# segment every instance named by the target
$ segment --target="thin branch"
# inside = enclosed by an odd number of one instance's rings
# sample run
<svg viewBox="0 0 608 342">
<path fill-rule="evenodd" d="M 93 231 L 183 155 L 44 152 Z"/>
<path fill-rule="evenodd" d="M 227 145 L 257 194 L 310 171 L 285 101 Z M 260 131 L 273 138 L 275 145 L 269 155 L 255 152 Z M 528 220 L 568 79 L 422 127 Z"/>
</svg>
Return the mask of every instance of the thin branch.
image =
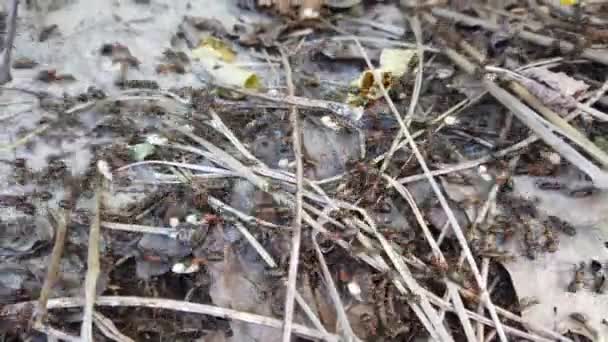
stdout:
<svg viewBox="0 0 608 342">
<path fill-rule="evenodd" d="M 274 268 L 278 267 L 277 263 L 276 263 L 272 257 L 255 238 L 247 229 L 242 223 L 238 222 L 234 222 L 234 225 L 245 238 L 258 253 L 260 256 L 266 263 L 269 267 Z"/>
<path fill-rule="evenodd" d="M 93 315 L 94 322 L 97 328 L 108 338 L 117 342 L 135 342 L 134 340 L 127 336 L 121 333 L 111 320 L 96 310 Z"/>
<path fill-rule="evenodd" d="M 16 148 L 25 144 L 38 135 L 42 133 L 50 127 L 52 125 L 49 123 L 40 126 L 34 129 L 30 132 L 26 134 L 22 137 L 18 139 L 13 143 L 5 144 L 0 144 L 0 151 L 11 150 L 15 149 Z"/>
<path fill-rule="evenodd" d="M 54 286 L 59 276 L 61 259 L 65 243 L 67 228 L 69 214 L 63 209 L 59 209 L 59 212 L 49 210 L 49 214 L 52 216 L 56 223 L 55 240 L 51 255 L 46 277 L 41 290 L 36 310 L 34 314 L 34 319 L 35 323 L 40 324 L 46 320 L 47 308 L 47 302 L 49 298 L 52 287 Z"/>
<path fill-rule="evenodd" d="M 18 14 L 19 0 L 9 0 L 10 5 L 8 11 L 8 15 L 6 19 L 7 25 L 7 34 L 5 38 L 2 52 L 0 54 L 0 85 L 10 82 L 12 80 L 11 73 L 11 54 L 14 41 L 16 34 L 17 20 Z"/>
<path fill-rule="evenodd" d="M 336 308 L 337 315 L 345 335 L 347 341 L 357 341 L 359 340 L 354 333 L 348 320 L 345 309 L 330 272 L 322 252 L 317 241 L 318 230 L 315 230 L 312 234 L 312 241 L 321 269 L 327 288 Z"/>
<path fill-rule="evenodd" d="M 406 266 L 399 262 L 397 255 L 390 245 L 378 232 L 373 221 L 364 209 L 355 206 L 349 203 L 338 200 L 334 200 L 332 206 L 357 212 L 364 217 L 369 226 L 358 219 L 344 219 L 349 225 L 364 229 L 367 233 L 374 234 L 381 243 L 386 252 L 394 263 L 400 274 L 408 286 L 411 292 L 420 297 L 420 304 L 414 301 L 407 302 L 420 320 L 433 339 L 439 339 L 439 335 L 436 330 L 443 330 L 441 335 L 444 340 L 450 340 L 450 336 L 444 328 L 440 319 L 426 299 L 424 293 L 418 291 L 420 287 L 410 273 Z M 370 257 L 364 253 L 358 253 L 356 256 L 381 272 L 388 272 L 390 269 L 381 256 L 377 255 Z M 402 294 L 406 295 L 409 293 L 402 283 L 396 279 L 391 279 L 396 287 Z M 359 233 L 357 236 L 362 245 L 373 248 L 365 236 Z M 308 215 L 303 216 L 308 223 L 318 230 L 325 229 L 316 221 L 312 221 L 308 220 Z M 347 249 L 349 245 L 343 246 L 344 241 L 339 239 L 334 242 Z M 323 212 L 322 216 L 326 216 L 327 207 Z"/>
<path fill-rule="evenodd" d="M 99 251 L 100 237 L 100 228 L 102 185 L 98 184 L 94 200 L 95 202 L 94 216 L 91 223 L 89 234 L 87 264 L 87 270 L 85 278 L 84 290 L 85 294 L 85 304 L 83 312 L 83 319 L 81 329 L 81 337 L 84 342 L 93 342 L 93 316 L 95 300 L 97 293 L 97 283 L 100 271 L 100 266 L 99 261 L 100 255 Z M 103 182 L 102 177 L 98 176 L 98 182 Z"/>
<path fill-rule="evenodd" d="M 424 53 L 422 45 L 422 35 L 420 23 L 417 14 L 409 18 L 410 25 L 414 33 L 416 40 L 417 49 L 418 65 L 414 87 L 408 109 L 408 111 L 405 116 L 404 121 L 409 125 L 411 118 L 414 114 L 418 102 L 423 79 Z M 399 130 L 393 141 L 389 150 L 386 155 L 379 172 L 384 173 L 390 162 L 393 155 L 397 150 L 400 142 L 404 135 L 403 130 Z M 380 79 L 375 81 L 381 83 L 383 81 Z"/>
<path fill-rule="evenodd" d="M 32 328 L 47 335 L 48 338 L 54 338 L 58 340 L 70 342 L 81 342 L 80 337 L 71 335 L 69 334 L 54 328 L 48 325 L 39 322 L 34 324 Z"/>
<path fill-rule="evenodd" d="M 125 165 L 115 170 L 115 172 L 118 172 L 138 166 L 145 165 L 163 165 L 179 167 L 198 171 L 211 173 L 224 175 L 227 177 L 232 177 L 236 175 L 232 172 L 228 171 L 224 169 L 207 166 L 194 164 L 185 163 L 173 162 L 158 160 L 149 160 L 145 161 L 137 162 Z"/>
<path fill-rule="evenodd" d="M 486 282 L 487 283 L 489 268 L 489 258 L 485 257 L 484 257 L 482 261 L 482 276 Z M 481 323 L 483 322 L 478 321 L 477 324 L 477 333 L 478 341 L 480 342 L 484 342 L 484 324 Z M 483 316 L 483 312 L 484 310 L 483 305 L 479 302 L 477 309 L 477 314 Z"/>
<path fill-rule="evenodd" d="M 295 299 L 298 304 L 315 327 L 318 330 L 324 335 L 326 340 L 332 339 L 328 332 L 325 328 L 322 323 L 302 296 L 299 292 L 295 292 Z"/>
<path fill-rule="evenodd" d="M 25 110 L 19 111 L 18 111 L 11 113 L 7 113 L 6 115 L 2 116 L 0 116 L 0 122 L 9 120 L 10 119 L 14 118 L 22 114 L 31 112 L 33 108 L 34 107 L 31 107 Z"/>
<path fill-rule="evenodd" d="M 553 339 L 537 336 L 531 334 L 516 328 L 504 326 L 504 330 L 508 333 L 513 336 L 520 337 L 533 341 L 544 342 L 549 342 L 554 341 Z M 453 311 L 453 308 L 444 300 L 433 293 L 425 289 L 430 299 L 434 304 L 438 306 L 446 309 L 449 311 Z M 468 310 L 467 309 L 466 313 L 469 317 L 489 326 L 494 326 L 494 322 L 491 320 Z M 572 342 L 571 340 L 563 338 L 559 339 L 562 341 L 568 341 Z"/>
<path fill-rule="evenodd" d="M 269 183 L 255 174 L 252 170 L 253 168 L 245 166 L 238 160 L 206 140 L 191 133 L 189 130 L 169 124 L 170 127 L 182 133 L 206 148 L 208 152 L 203 151 L 192 147 L 184 146 L 180 146 L 180 149 L 187 150 L 193 153 L 204 155 L 211 160 L 234 171 L 238 175 L 246 179 L 263 191 L 269 193 L 278 204 L 286 205 L 291 208 L 295 208 L 294 199 L 291 195 L 285 192 L 271 189 Z M 315 221 L 306 214 L 303 218 L 310 224 L 314 225 Z M 261 164 L 256 167 L 267 172 L 273 171 Z M 299 294 L 295 293 L 295 299 L 305 305 L 302 299 L 298 299 Z M 307 314 L 311 312 L 310 308 L 302 308 Z M 311 322 L 318 322 L 318 319 L 311 317 Z M 327 234 L 327 231 L 321 227 L 321 231 Z M 175 143 L 167 146 L 175 147 Z"/>
<path fill-rule="evenodd" d="M 114 222 L 102 221 L 101 220 L 100 225 L 103 228 L 123 231 L 139 233 L 151 234 L 164 235 L 170 237 L 174 237 L 177 232 L 175 229 L 171 228 L 151 226 L 131 224 L 126 224 Z"/>
<path fill-rule="evenodd" d="M 212 316 L 225 319 L 232 319 L 248 323 L 256 324 L 277 329 L 281 329 L 283 324 L 282 320 L 272 318 L 268 317 L 210 305 L 168 299 L 154 298 L 149 298 L 129 296 L 99 296 L 96 301 L 96 306 L 125 307 L 143 307 L 209 315 Z M 73 297 L 65 297 L 61 298 L 50 299 L 47 304 L 48 309 L 60 309 L 75 308 L 84 306 L 85 302 L 83 298 Z M 28 312 L 36 304 L 33 302 L 23 302 L 21 303 L 6 305 L 0 308 L 0 317 L 16 317 L 21 314 Z M 293 323 L 293 332 L 303 337 L 331 341 L 338 341 L 338 336 L 329 334 L 329 338 L 317 330 Z"/>
<path fill-rule="evenodd" d="M 292 137 L 295 160 L 296 160 L 296 196 L 294 224 L 288 273 L 287 292 L 285 302 L 285 311 L 283 335 L 282 342 L 289 342 L 291 339 L 291 334 L 297 278 L 301 239 L 302 223 L 303 181 L 303 172 L 302 149 L 299 114 L 296 107 L 292 106 L 290 110 L 290 122 L 292 129 Z M 286 53 L 281 48 L 281 53 L 286 75 L 286 79 L 289 96 L 295 96 L 295 88 L 293 83 L 291 67 Z"/>
<path fill-rule="evenodd" d="M 416 44 L 405 42 L 398 40 L 393 40 L 384 38 L 364 36 L 359 36 L 355 37 L 363 44 L 368 43 L 371 45 L 385 47 L 416 48 Z M 305 42 L 306 45 L 318 45 L 327 42 L 328 40 L 333 41 L 341 42 L 342 41 L 352 41 L 354 37 L 347 32 L 338 31 L 344 35 L 342 35 L 325 38 L 313 39 Z M 439 49 L 433 47 L 427 46 L 423 46 L 424 50 L 428 52 L 436 53 L 440 52 Z"/>
<path fill-rule="evenodd" d="M 608 114 L 607 114 L 587 105 L 579 102 L 576 102 L 576 108 L 597 119 L 604 122 L 608 121 Z"/>
<path fill-rule="evenodd" d="M 608 79 L 606 79 L 602 85 L 582 106 L 586 108 L 589 108 L 602 98 L 608 90 Z M 582 112 L 587 112 L 589 115 L 589 112 L 584 110 L 581 106 L 580 102 L 578 107 L 577 105 L 577 110 L 576 110 L 571 114 L 576 115 L 577 115 L 581 113 Z"/>
<path fill-rule="evenodd" d="M 257 224 L 261 226 L 274 229 L 278 229 L 289 230 L 291 227 L 282 226 L 266 221 L 250 215 L 244 213 L 232 207 L 218 199 L 212 196 L 208 196 L 208 202 L 210 206 L 219 211 L 225 211 L 233 215 L 248 224 Z"/>
<path fill-rule="evenodd" d="M 214 110 L 210 108 L 209 113 L 211 116 L 212 120 L 210 124 L 215 129 L 222 133 L 237 149 L 245 158 L 258 164 L 263 165 L 264 163 L 257 158 L 251 153 L 247 149 L 238 139 L 234 134 L 224 123 L 219 116 Z"/>
<path fill-rule="evenodd" d="M 483 92 L 474 98 L 469 100 L 470 99 L 464 99 L 429 122 L 433 125 L 439 123 L 449 116 L 455 116 L 459 114 L 464 110 L 469 107 L 479 102 L 487 93 Z M 382 154 L 375 158 L 372 162 L 373 164 L 377 164 L 388 156 L 388 151 L 387 153 Z M 414 139 L 420 137 L 428 131 L 426 129 L 422 129 L 413 133 L 412 136 Z M 397 150 L 403 148 L 408 144 L 407 139 L 402 139 L 396 147 Z M 434 132 L 440 131 L 445 125 L 443 122 Z M 329 180 L 324 180 L 324 182 L 331 181 Z M 319 184 L 323 183 L 317 182 Z"/>
<path fill-rule="evenodd" d="M 360 107 L 354 108 L 346 104 L 338 102 L 287 95 L 274 95 L 259 93 L 234 87 L 230 87 L 223 85 L 217 85 L 217 86 L 248 96 L 272 102 L 284 103 L 293 106 L 309 109 L 324 110 L 332 113 L 350 126 L 357 127 L 359 121 L 363 114 L 363 108 Z"/>
</svg>

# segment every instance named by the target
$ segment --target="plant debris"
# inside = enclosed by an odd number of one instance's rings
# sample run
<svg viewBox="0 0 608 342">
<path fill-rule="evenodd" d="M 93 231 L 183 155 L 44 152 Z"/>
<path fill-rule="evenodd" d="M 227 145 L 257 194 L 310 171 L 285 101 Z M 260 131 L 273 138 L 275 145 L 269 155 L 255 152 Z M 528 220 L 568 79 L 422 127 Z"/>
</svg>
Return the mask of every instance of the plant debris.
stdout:
<svg viewBox="0 0 608 342">
<path fill-rule="evenodd" d="M 74 2 L 29 1 L 18 13 L 15 0 L 0 14 L 0 124 L 0 332 L 3 340 L 244 341 L 605 341 L 608 335 L 608 236 L 607 75 L 606 5 L 588 2 L 406 1 L 263 0 L 172 2 L 168 1 Z"/>
</svg>

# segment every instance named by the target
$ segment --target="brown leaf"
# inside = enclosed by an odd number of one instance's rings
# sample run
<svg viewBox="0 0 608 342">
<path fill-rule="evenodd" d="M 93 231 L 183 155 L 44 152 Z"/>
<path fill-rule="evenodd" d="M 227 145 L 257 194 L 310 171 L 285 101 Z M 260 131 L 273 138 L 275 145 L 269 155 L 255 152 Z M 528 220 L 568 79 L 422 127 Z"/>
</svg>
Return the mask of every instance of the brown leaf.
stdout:
<svg viewBox="0 0 608 342">
<path fill-rule="evenodd" d="M 531 79 L 527 79 L 520 82 L 534 95 L 538 98 L 546 105 L 550 107 L 558 112 L 561 112 L 566 109 L 571 109 L 576 107 L 576 100 L 571 96 L 565 95 L 558 90 L 549 87 L 539 82 L 535 81 Z"/>
<path fill-rule="evenodd" d="M 533 68 L 522 72 L 526 76 L 532 78 L 540 82 L 566 96 L 570 96 L 575 98 L 583 94 L 589 87 L 585 82 L 573 78 L 562 72 L 557 73 L 545 68 Z"/>
</svg>

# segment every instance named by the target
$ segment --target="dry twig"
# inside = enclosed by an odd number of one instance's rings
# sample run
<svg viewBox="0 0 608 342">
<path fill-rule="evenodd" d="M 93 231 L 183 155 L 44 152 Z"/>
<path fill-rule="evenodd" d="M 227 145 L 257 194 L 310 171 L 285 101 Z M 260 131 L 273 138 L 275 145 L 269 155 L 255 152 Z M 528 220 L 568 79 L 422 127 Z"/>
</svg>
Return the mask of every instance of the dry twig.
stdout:
<svg viewBox="0 0 608 342">
<path fill-rule="evenodd" d="M 355 108 L 343 103 L 331 101 L 307 98 L 291 95 L 276 95 L 264 94 L 251 91 L 223 85 L 217 85 L 217 86 L 248 96 L 268 101 L 282 103 L 303 108 L 322 110 L 333 113 L 339 120 L 352 127 L 358 127 L 359 121 L 363 114 L 363 109 L 359 107 Z"/>
<path fill-rule="evenodd" d="M 0 85 L 10 82 L 12 80 L 11 73 L 11 54 L 16 32 L 19 1 L 20 0 L 11 0 L 7 2 L 10 4 L 8 12 L 7 20 L 7 32 L 6 36 L 4 40 L 4 45 L 1 53 L 0 54 Z"/>
<path fill-rule="evenodd" d="M 45 321 L 47 312 L 47 302 L 49 298 L 52 287 L 54 286 L 59 276 L 61 259 L 65 243 L 69 214 L 63 209 L 59 209 L 59 212 L 49 211 L 50 214 L 56 222 L 55 241 L 52 251 L 46 277 L 41 290 L 36 310 L 34 314 L 34 318 L 35 324 L 41 324 Z"/>
<path fill-rule="evenodd" d="M 295 297 L 298 267 L 301 240 L 302 220 L 303 184 L 303 173 L 302 150 L 299 114 L 296 107 L 292 106 L 290 110 L 290 121 L 292 129 L 292 134 L 293 146 L 296 163 L 296 183 L 295 214 L 288 275 L 287 291 L 285 303 L 285 323 L 283 331 L 283 342 L 289 342 L 291 338 L 291 328 L 293 317 L 294 303 Z M 286 52 L 281 49 L 281 53 L 285 70 L 289 96 L 295 96 L 295 89 L 292 78 L 292 71 Z"/>
<path fill-rule="evenodd" d="M 336 307 L 337 315 L 347 341 L 359 341 L 359 340 L 354 333 L 347 318 L 345 309 L 330 272 L 322 252 L 317 241 L 317 235 L 319 234 L 319 230 L 315 230 L 312 234 L 312 240 L 313 246 L 317 255 L 323 276 L 331 297 Z"/>
<path fill-rule="evenodd" d="M 108 338 L 117 342 L 135 342 L 134 340 L 125 335 L 121 333 L 111 320 L 99 312 L 95 311 L 93 315 L 94 322 L 98 329 Z"/>
<path fill-rule="evenodd" d="M 96 306 L 125 307 L 143 307 L 209 315 L 220 318 L 229 319 L 233 319 L 253 324 L 257 324 L 277 329 L 281 329 L 283 322 L 280 320 L 268 317 L 215 306 L 168 299 L 135 297 L 129 296 L 99 296 L 96 301 Z M 298 335 L 303 337 L 328 341 L 339 341 L 338 336 L 329 334 L 329 336 L 316 330 L 294 323 L 293 326 L 293 332 Z M 48 309 L 60 309 L 75 308 L 84 306 L 85 302 L 82 298 L 72 297 L 57 298 L 50 299 L 47 304 Z M 7 305 L 0 308 L 0 317 L 4 318 L 15 317 L 28 311 L 36 304 L 33 302 L 22 302 L 15 304 Z"/>
<path fill-rule="evenodd" d="M 260 226 L 269 228 L 276 229 L 290 230 L 290 228 L 285 226 L 281 226 L 250 215 L 244 213 L 232 207 L 218 199 L 212 196 L 208 196 L 208 202 L 210 206 L 219 211 L 225 211 L 236 217 L 244 222 L 248 224 L 257 224 Z"/>
<path fill-rule="evenodd" d="M 417 49 L 418 65 L 414 87 L 409 105 L 407 114 L 405 115 L 404 120 L 408 126 L 415 111 L 418 101 L 422 85 L 424 58 L 424 51 L 422 45 L 422 35 L 420 22 L 418 16 L 415 15 L 409 18 L 410 25 L 415 35 L 416 39 Z M 396 152 L 400 142 L 404 135 L 403 130 L 400 130 L 394 138 L 390 148 L 385 157 L 380 169 L 380 173 L 384 173 L 389 164 L 393 154 Z"/>
<path fill-rule="evenodd" d="M 81 337 L 84 342 L 93 342 L 93 318 L 95 299 L 97 295 L 97 283 L 100 271 L 100 267 L 99 260 L 100 256 L 99 249 L 100 237 L 101 207 L 102 185 L 98 184 L 95 196 L 94 216 L 91 222 L 88 245 L 87 268 L 84 287 L 85 291 L 85 303 L 83 313 L 83 320 L 81 330 Z M 97 182 L 103 182 L 101 174 Z"/>
<path fill-rule="evenodd" d="M 52 338 L 63 341 L 72 342 L 81 342 L 80 337 L 71 335 L 62 331 L 61 331 L 43 323 L 38 322 L 33 324 L 33 329 L 34 329 L 47 335 L 47 337 L 49 340 Z"/>
</svg>

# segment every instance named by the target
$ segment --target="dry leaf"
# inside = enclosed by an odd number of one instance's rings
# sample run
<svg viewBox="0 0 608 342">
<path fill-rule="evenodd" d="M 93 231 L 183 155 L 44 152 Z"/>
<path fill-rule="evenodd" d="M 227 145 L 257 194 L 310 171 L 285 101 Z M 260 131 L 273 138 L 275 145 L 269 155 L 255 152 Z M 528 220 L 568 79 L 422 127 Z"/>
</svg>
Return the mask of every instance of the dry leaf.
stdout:
<svg viewBox="0 0 608 342">
<path fill-rule="evenodd" d="M 272 316 L 270 299 L 261 295 L 261 291 L 268 291 L 267 286 L 264 282 L 263 268 L 253 262 L 245 260 L 237 254 L 233 247 L 226 247 L 224 251 L 224 260 L 209 263 L 208 270 L 212 280 L 210 287 L 210 295 L 215 305 L 240 311 L 268 316 Z M 279 341 L 281 335 L 279 330 L 261 325 L 253 324 L 232 319 L 230 323 L 233 334 L 230 341 L 241 342 L 266 341 L 270 342 Z M 210 234 L 215 234 L 217 239 L 224 241 L 222 229 L 216 229 Z"/>
<path fill-rule="evenodd" d="M 230 63 L 234 62 L 236 58 L 236 54 L 230 46 L 220 39 L 210 36 L 209 37 L 203 38 L 200 43 L 198 48 L 197 48 L 192 51 L 192 55 L 197 58 L 205 58 L 210 55 L 223 61 Z"/>
<path fill-rule="evenodd" d="M 382 80 L 375 79 L 374 72 L 370 70 L 366 70 L 351 84 L 359 90 L 358 94 L 349 93 L 347 102 L 351 104 L 357 104 L 364 103 L 368 100 L 376 100 L 383 96 L 379 82 L 381 82 L 386 90 L 390 89 L 395 80 L 408 72 L 411 65 L 416 62 L 416 50 L 412 49 L 383 49 L 380 55 L 380 67 L 376 69 Z"/>
<path fill-rule="evenodd" d="M 525 80 L 521 80 L 521 84 L 528 89 L 528 91 L 539 99 L 547 106 L 553 109 L 559 113 L 567 109 L 572 109 L 576 107 L 576 101 L 573 97 L 564 95 L 557 90 L 551 88 L 541 83 L 531 79 L 527 79 Z"/>
<path fill-rule="evenodd" d="M 562 72 L 557 73 L 545 68 L 533 68 L 521 72 L 525 76 L 530 78 L 520 81 L 529 91 L 541 100 L 544 104 L 558 112 L 562 112 L 567 109 L 571 109 L 576 107 L 576 98 L 585 93 L 589 86 L 584 82 L 575 79 Z"/>
<path fill-rule="evenodd" d="M 212 37 L 207 37 L 201 41 L 200 45 L 196 49 L 192 50 L 192 56 L 199 59 L 200 64 L 208 75 L 215 81 L 221 84 L 231 86 L 248 89 L 258 89 L 262 86 L 259 77 L 255 73 L 237 66 L 231 63 L 237 58 L 235 52 L 226 44 L 222 40 Z"/>
<path fill-rule="evenodd" d="M 557 73 L 545 68 L 532 68 L 524 71 L 522 74 L 543 83 L 552 89 L 557 91 L 566 96 L 570 96 L 575 98 L 583 94 L 589 87 L 585 82 L 573 78 L 562 72 Z"/>
</svg>

